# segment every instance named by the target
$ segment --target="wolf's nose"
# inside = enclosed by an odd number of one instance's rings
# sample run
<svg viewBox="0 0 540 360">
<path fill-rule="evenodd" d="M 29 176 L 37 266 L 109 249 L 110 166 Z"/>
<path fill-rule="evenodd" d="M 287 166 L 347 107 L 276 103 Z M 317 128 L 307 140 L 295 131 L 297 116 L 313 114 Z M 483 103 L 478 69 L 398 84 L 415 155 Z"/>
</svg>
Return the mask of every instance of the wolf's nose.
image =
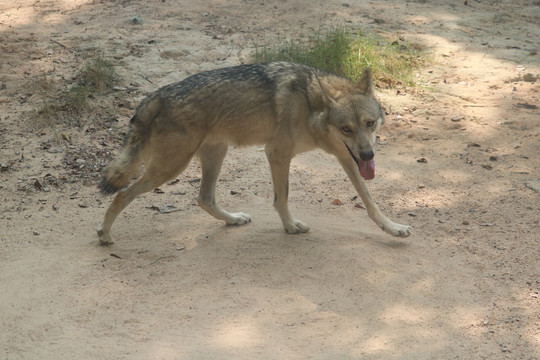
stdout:
<svg viewBox="0 0 540 360">
<path fill-rule="evenodd" d="M 367 161 L 373 159 L 374 155 L 374 152 L 371 150 L 367 150 L 369 151 L 361 151 L 360 153 L 360 157 L 363 161 Z"/>
</svg>

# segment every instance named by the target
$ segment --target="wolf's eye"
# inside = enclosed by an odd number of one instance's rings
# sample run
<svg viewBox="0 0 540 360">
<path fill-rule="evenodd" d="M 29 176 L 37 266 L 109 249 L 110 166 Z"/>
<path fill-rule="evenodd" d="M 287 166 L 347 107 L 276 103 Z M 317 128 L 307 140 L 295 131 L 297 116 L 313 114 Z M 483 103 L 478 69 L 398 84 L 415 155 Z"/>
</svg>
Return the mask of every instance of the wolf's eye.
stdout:
<svg viewBox="0 0 540 360">
<path fill-rule="evenodd" d="M 352 133 L 352 129 L 351 128 L 347 126 L 344 126 L 340 129 L 345 133 Z"/>
<path fill-rule="evenodd" d="M 371 122 L 367 122 L 366 125 L 368 127 L 373 127 L 375 123 L 374 121 L 369 121 Z"/>
</svg>

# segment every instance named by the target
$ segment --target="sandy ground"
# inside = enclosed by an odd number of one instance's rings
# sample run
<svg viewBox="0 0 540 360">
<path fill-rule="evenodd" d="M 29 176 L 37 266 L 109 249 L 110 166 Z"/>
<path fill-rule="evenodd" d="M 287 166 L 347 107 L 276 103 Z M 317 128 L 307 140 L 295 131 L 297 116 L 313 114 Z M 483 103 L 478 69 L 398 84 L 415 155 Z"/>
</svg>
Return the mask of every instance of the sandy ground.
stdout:
<svg viewBox="0 0 540 360">
<path fill-rule="evenodd" d="M 1 359 L 540 359 L 540 194 L 534 188 L 540 180 L 540 92 L 540 2 L 519 0 L 417 1 L 284 1 L 141 1 L 0 1 L 0 350 Z M 416 75 L 421 88 L 376 91 L 390 115 L 380 134 L 376 179 L 369 183 L 372 194 L 389 218 L 415 227 L 412 237 L 398 240 L 380 231 L 368 218 L 345 175 L 332 157 L 319 151 L 303 154 L 294 159 L 291 170 L 291 205 L 294 215 L 312 225 L 309 234 L 286 236 L 272 207 L 272 188 L 264 154 L 255 148 L 230 149 L 217 190 L 225 208 L 252 213 L 253 222 L 243 227 L 226 227 L 196 206 L 199 171 L 197 161 L 177 181 L 139 198 L 119 217 L 112 230 L 117 242 L 111 247 L 99 247 L 95 230 L 111 200 L 99 194 L 94 184 L 103 166 L 117 150 L 133 109 L 147 92 L 196 72 L 246 62 L 255 45 L 279 38 L 311 33 L 330 24 L 345 24 L 354 29 L 404 39 L 428 51 L 433 62 Z M 97 49 L 117 61 L 118 87 L 96 110 L 78 119 L 80 126 L 37 126 L 31 115 L 42 101 L 35 86 L 44 74 L 66 85 L 84 60 L 84 50 Z M 150 206 L 175 205 L 180 211 L 160 215 Z M 138 14 L 143 24 L 129 22 Z"/>
</svg>

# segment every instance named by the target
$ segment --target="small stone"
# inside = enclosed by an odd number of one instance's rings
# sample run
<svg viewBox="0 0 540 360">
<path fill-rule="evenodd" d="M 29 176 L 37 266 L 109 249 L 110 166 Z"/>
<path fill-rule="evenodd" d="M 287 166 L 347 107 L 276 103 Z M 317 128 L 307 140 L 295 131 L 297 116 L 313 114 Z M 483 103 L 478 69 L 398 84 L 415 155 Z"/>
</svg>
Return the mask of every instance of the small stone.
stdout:
<svg viewBox="0 0 540 360">
<path fill-rule="evenodd" d="M 527 73 L 523 75 L 523 81 L 528 82 L 529 82 L 533 83 L 537 81 L 538 77 L 530 73 Z"/>
<path fill-rule="evenodd" d="M 458 122 L 464 119 L 466 117 L 462 116 L 453 116 L 451 119 L 452 122 Z"/>
<path fill-rule="evenodd" d="M 38 236 L 40 235 L 40 232 L 36 230 L 34 230 L 33 233 L 33 235 Z"/>
<path fill-rule="evenodd" d="M 467 220 L 465 220 L 461 223 L 466 226 L 470 225 L 470 222 Z"/>
<path fill-rule="evenodd" d="M 130 23 L 133 25 L 142 25 L 143 23 L 143 18 L 138 15 L 134 16 L 130 21 Z"/>
<path fill-rule="evenodd" d="M 179 209 L 174 206 L 169 204 L 167 204 L 160 206 L 158 209 L 161 214 L 172 213 L 170 212 L 180 211 L 180 209 Z"/>
<path fill-rule="evenodd" d="M 538 193 L 540 193 L 540 180 L 530 180 L 532 181 L 527 181 L 525 184 L 526 187 L 533 190 L 534 191 Z"/>
</svg>

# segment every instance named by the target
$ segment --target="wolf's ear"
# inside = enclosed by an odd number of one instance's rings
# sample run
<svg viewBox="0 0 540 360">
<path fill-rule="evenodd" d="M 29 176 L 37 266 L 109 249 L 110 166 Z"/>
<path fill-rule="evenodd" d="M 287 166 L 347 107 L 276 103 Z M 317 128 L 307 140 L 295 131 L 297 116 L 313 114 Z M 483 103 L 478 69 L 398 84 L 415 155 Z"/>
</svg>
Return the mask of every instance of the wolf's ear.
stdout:
<svg viewBox="0 0 540 360">
<path fill-rule="evenodd" d="M 356 84 L 356 87 L 359 92 L 364 95 L 369 95 L 373 93 L 373 82 L 372 73 L 370 68 L 366 68 L 363 72 L 361 77 L 359 79 Z"/>
<path fill-rule="evenodd" d="M 321 97 L 324 105 L 328 107 L 334 107 L 337 105 L 336 100 L 341 94 L 341 92 L 336 90 L 332 89 L 317 76 L 317 79 L 320 86 L 321 92 Z"/>
</svg>

